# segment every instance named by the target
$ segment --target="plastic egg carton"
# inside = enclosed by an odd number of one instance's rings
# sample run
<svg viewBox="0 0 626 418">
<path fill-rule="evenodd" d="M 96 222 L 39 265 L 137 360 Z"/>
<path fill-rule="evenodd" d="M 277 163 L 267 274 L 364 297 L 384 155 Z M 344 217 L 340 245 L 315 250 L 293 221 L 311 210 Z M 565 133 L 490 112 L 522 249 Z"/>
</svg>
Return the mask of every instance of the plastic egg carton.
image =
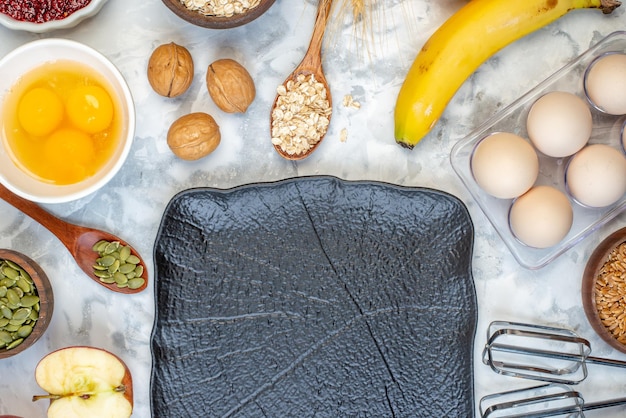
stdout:
<svg viewBox="0 0 626 418">
<path fill-rule="evenodd" d="M 508 220 L 509 210 L 514 199 L 498 199 L 484 192 L 474 180 L 470 166 L 471 157 L 476 144 L 489 134 L 496 132 L 510 132 L 527 139 L 526 118 L 533 103 L 544 94 L 553 91 L 564 91 L 576 94 L 586 100 L 583 88 L 583 78 L 586 69 L 595 58 L 607 52 L 617 52 L 626 53 L 626 31 L 619 31 L 611 34 L 546 79 L 503 110 L 489 119 L 453 147 L 450 158 L 453 168 L 471 195 L 488 219 L 518 262 L 524 267 L 530 269 L 538 269 L 545 266 L 578 243 L 598 228 L 607 223 L 626 208 L 626 195 L 610 206 L 599 208 L 589 208 L 581 206 L 570 197 L 574 215 L 573 223 L 569 232 L 560 243 L 552 247 L 541 249 L 530 247 L 520 242 L 511 231 Z M 593 128 L 589 143 L 603 143 L 621 150 L 623 147 L 621 142 L 622 130 L 626 117 L 606 115 L 598 111 L 590 104 L 593 120 Z M 565 186 L 565 170 L 570 157 L 560 158 L 547 157 L 538 151 L 539 163 L 539 174 L 535 185 L 549 185 L 567 193 Z"/>
</svg>

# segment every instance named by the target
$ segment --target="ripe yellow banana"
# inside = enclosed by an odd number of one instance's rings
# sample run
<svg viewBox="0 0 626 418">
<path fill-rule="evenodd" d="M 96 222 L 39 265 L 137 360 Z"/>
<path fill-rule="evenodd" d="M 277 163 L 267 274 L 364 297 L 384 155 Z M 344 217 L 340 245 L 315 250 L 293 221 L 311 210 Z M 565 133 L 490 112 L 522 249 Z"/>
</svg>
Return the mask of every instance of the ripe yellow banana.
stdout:
<svg viewBox="0 0 626 418">
<path fill-rule="evenodd" d="M 450 17 L 429 39 L 418 54 L 410 69 L 398 95 L 395 111 L 395 138 L 397 143 L 408 148 L 413 148 L 435 125 L 452 97 L 469 76 L 487 59 L 501 49 L 516 40 L 556 20 L 571 10 L 586 8 L 599 8 L 605 13 L 610 13 L 622 3 L 616 0 L 472 0 Z"/>
</svg>

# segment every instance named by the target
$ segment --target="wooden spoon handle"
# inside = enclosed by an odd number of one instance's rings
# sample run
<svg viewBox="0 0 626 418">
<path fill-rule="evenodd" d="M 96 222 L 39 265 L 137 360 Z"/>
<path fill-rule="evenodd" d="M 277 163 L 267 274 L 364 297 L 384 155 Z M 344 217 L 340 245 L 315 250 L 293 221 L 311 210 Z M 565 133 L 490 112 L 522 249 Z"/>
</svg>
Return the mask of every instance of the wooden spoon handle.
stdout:
<svg viewBox="0 0 626 418">
<path fill-rule="evenodd" d="M 1 198 L 33 219 L 49 230 L 53 234 L 72 252 L 74 243 L 77 236 L 84 231 L 82 227 L 65 222 L 49 213 L 42 208 L 37 204 L 21 197 L 13 193 L 0 183 L 0 198 Z"/>
<path fill-rule="evenodd" d="M 308 49 L 302 62 L 301 66 L 309 68 L 313 68 L 317 67 L 321 68 L 322 64 L 321 52 L 323 43 L 323 37 L 329 16 L 332 3 L 332 0 L 319 0 L 319 3 L 313 32 Z"/>
</svg>

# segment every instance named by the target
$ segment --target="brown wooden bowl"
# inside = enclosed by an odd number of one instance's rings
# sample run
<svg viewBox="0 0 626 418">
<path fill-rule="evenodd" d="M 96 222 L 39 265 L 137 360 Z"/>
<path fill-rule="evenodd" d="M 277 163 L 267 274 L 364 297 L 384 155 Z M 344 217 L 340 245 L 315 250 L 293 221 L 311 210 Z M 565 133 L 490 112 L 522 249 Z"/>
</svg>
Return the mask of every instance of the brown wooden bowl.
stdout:
<svg viewBox="0 0 626 418">
<path fill-rule="evenodd" d="M 171 11 L 184 20 L 195 25 L 207 28 L 216 29 L 225 29 L 237 27 L 253 21 L 264 13 L 274 4 L 275 0 L 261 0 L 260 4 L 246 13 L 234 15 L 230 17 L 206 16 L 196 11 L 189 10 L 180 0 L 161 0 Z"/>
<path fill-rule="evenodd" d="M 626 241 L 626 228 L 622 228 L 609 235 L 598 245 L 591 255 L 588 261 L 583 274 L 581 291 L 583 307 L 588 320 L 596 333 L 609 345 L 622 353 L 626 353 L 626 345 L 620 342 L 607 328 L 603 323 L 600 318 L 596 301 L 595 290 L 597 278 L 601 269 L 608 260 L 610 253 L 618 246 Z"/>
<path fill-rule="evenodd" d="M 40 301 L 40 306 L 39 317 L 30 335 L 24 339 L 24 341 L 16 347 L 8 350 L 4 348 L 0 349 L 0 359 L 11 357 L 22 352 L 34 344 L 45 332 L 50 322 L 52 316 L 54 305 L 53 290 L 46 274 L 37 263 L 25 255 L 15 251 L 6 249 L 0 249 L 0 259 L 11 261 L 23 268 L 31 277 L 35 285 Z"/>
</svg>

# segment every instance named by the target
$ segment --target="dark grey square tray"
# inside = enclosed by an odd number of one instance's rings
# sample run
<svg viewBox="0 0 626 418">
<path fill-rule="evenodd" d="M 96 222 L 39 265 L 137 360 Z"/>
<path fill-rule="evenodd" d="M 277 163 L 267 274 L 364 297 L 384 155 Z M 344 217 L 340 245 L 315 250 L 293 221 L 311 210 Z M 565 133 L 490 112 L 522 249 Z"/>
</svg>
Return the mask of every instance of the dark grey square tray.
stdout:
<svg viewBox="0 0 626 418">
<path fill-rule="evenodd" d="M 457 198 L 440 191 L 371 182 L 353 182 L 322 176 L 243 186 L 228 190 L 201 188 L 184 191 L 174 197 L 165 210 L 155 245 L 156 318 L 152 338 L 153 364 L 151 402 L 153 417 L 344 417 L 413 417 L 474 416 L 473 383 L 473 345 L 477 316 L 476 296 L 471 271 L 473 228 L 467 209 Z"/>
</svg>

